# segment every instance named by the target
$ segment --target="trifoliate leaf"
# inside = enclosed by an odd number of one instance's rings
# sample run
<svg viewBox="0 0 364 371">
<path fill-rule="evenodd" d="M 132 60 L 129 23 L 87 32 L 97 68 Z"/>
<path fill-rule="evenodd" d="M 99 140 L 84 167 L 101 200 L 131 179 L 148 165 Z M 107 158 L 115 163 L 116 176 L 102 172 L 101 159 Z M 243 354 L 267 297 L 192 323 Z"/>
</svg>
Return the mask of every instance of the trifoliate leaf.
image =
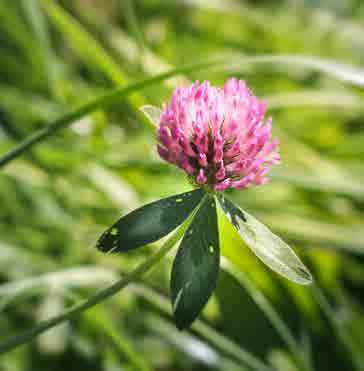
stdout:
<svg viewBox="0 0 364 371">
<path fill-rule="evenodd" d="M 171 287 L 172 305 L 173 313 L 177 327 L 181 329 L 188 327 L 198 315 L 210 297 L 216 285 L 219 268 L 220 254 L 218 230 L 216 207 L 215 199 L 209 196 L 205 198 L 183 238 L 175 259 L 173 265 L 171 279 Z"/>
<path fill-rule="evenodd" d="M 103 233 L 99 239 L 96 247 L 103 252 L 122 252 L 130 250 L 158 240 L 168 234 L 183 222 L 195 208 L 201 200 L 204 193 L 202 189 L 195 190 L 170 197 L 153 202 L 133 211 L 120 219 Z"/>
</svg>

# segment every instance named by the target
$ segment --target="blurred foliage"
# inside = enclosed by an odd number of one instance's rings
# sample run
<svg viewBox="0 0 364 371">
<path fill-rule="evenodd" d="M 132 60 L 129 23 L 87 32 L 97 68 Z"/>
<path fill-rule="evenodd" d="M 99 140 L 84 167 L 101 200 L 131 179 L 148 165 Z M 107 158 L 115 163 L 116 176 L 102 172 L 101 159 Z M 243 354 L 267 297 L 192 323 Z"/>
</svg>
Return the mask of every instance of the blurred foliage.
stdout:
<svg viewBox="0 0 364 371">
<path fill-rule="evenodd" d="M 99 233 L 120 215 L 143 203 L 191 188 L 182 173 L 160 162 L 155 152 L 155 135 L 137 110 L 141 104 L 162 104 L 176 85 L 203 78 L 220 85 L 231 74 L 243 78 L 269 105 L 277 136 L 281 139 L 283 165 L 272 173 L 272 183 L 243 192 L 232 192 L 231 197 L 289 241 L 312 271 L 316 281 L 314 287 L 299 287 L 268 271 L 241 243 L 232 229 L 220 219 L 223 250 L 232 265 L 226 264 L 220 274 L 218 289 L 204 312 L 206 322 L 198 321 L 190 332 L 179 333 L 171 324 L 167 297 L 170 261 L 166 260 L 147 278 L 74 320 L 52 329 L 27 345 L 1 356 L 0 371 L 79 370 L 251 370 L 255 361 L 249 358 L 252 354 L 268 367 L 282 371 L 305 370 L 364 370 L 364 222 L 364 146 L 363 71 L 357 68 L 337 72 L 336 63 L 359 66 L 364 64 L 364 4 L 360 1 L 296 0 L 276 1 L 162 0 L 1 0 L 0 5 L 0 151 L 5 153 L 27 136 L 68 112 L 117 86 L 128 84 L 184 64 L 223 57 L 240 62 L 218 68 L 199 69 L 143 88 L 106 108 L 92 112 L 1 169 L 0 186 L 0 311 L 1 341 L 33 326 L 41 320 L 60 313 L 69 305 L 111 282 L 146 258 L 156 246 L 150 246 L 126 255 L 101 255 L 93 247 Z M 335 63 L 329 69 L 309 60 L 312 56 Z M 241 58 L 274 55 L 276 59 L 245 59 Z"/>
</svg>

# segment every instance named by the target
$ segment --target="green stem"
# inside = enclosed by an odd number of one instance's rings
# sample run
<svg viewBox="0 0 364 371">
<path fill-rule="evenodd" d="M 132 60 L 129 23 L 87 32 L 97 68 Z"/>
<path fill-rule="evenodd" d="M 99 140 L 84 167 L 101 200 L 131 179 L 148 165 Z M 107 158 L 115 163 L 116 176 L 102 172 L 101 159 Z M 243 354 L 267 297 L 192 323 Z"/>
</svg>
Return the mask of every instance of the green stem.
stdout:
<svg viewBox="0 0 364 371">
<path fill-rule="evenodd" d="M 179 74 L 185 73 L 223 64 L 222 60 L 189 65 L 179 68 L 173 69 L 169 71 L 124 87 L 117 88 L 76 109 L 24 139 L 19 145 L 9 151 L 0 158 L 0 167 L 4 166 L 21 155 L 27 150 L 51 136 L 61 129 L 66 127 L 75 121 L 92 112 L 98 109 L 103 109 L 109 106 L 117 100 L 121 98 L 129 95 L 143 88 L 160 82 Z M 155 127 L 150 123 L 150 129 L 154 131 Z"/>
<path fill-rule="evenodd" d="M 187 219 L 167 241 L 161 246 L 159 250 L 136 268 L 129 274 L 110 286 L 101 290 L 87 300 L 73 306 L 58 316 L 51 318 L 40 323 L 33 328 L 20 334 L 10 338 L 1 343 L 0 344 L 0 355 L 30 341 L 37 336 L 49 329 L 82 313 L 114 295 L 126 287 L 130 283 L 139 279 L 150 270 L 170 251 L 183 235 L 193 217 L 194 211 Z"/>
</svg>

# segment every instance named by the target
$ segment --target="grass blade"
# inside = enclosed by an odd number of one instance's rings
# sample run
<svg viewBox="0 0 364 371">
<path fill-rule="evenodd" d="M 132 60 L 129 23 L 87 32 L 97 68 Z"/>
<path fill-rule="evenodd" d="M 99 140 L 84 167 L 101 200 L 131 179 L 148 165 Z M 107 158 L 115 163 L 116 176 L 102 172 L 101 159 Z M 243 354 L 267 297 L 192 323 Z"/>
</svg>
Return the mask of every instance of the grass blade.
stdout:
<svg viewBox="0 0 364 371">
<path fill-rule="evenodd" d="M 297 360 L 303 366 L 305 370 L 311 370 L 310 364 L 310 360 L 307 360 L 300 348 L 300 344 L 296 340 L 294 335 L 274 308 L 264 295 L 254 287 L 253 283 L 248 278 L 242 271 L 237 269 L 224 258 L 222 261 L 222 267 L 238 281 L 243 286 L 255 303 L 265 315 Z"/>
<path fill-rule="evenodd" d="M 148 86 L 159 83 L 181 73 L 186 73 L 203 69 L 215 66 L 222 62 L 212 61 L 198 64 L 188 65 L 179 68 L 173 69 L 169 71 L 135 83 L 124 87 L 117 88 L 85 104 L 29 136 L 16 147 L 1 157 L 0 158 L 0 167 L 4 166 L 8 163 L 15 159 L 27 150 L 51 136 L 61 129 L 65 128 L 75 121 L 98 109 L 104 109 L 106 108 L 116 101 Z M 154 125 L 150 124 L 150 129 L 155 130 Z"/>
<path fill-rule="evenodd" d="M 5 353 L 32 340 L 37 336 L 51 328 L 71 319 L 89 309 L 118 293 L 132 282 L 138 279 L 156 265 L 174 246 L 182 236 L 191 219 L 191 216 L 161 247 L 156 253 L 152 255 L 129 274 L 113 284 L 104 289 L 101 290 L 89 298 L 73 306 L 58 316 L 51 318 L 40 323 L 31 329 L 8 339 L 0 343 L 0 354 Z"/>
<path fill-rule="evenodd" d="M 138 19 L 135 12 L 135 2 L 132 0 L 119 0 L 121 9 L 124 16 L 125 21 L 127 24 L 131 34 L 133 35 L 137 42 L 139 49 L 139 55 L 142 56 L 141 51 L 142 53 L 145 46 L 145 41 L 144 36 L 139 24 Z"/>
<path fill-rule="evenodd" d="M 191 326 L 192 330 L 207 340 L 217 348 L 224 352 L 224 353 L 248 366 L 253 370 L 260 371 L 273 371 L 272 369 L 241 346 L 230 340 L 207 324 L 202 321 L 197 319 Z M 147 287 L 139 285 L 133 285 L 132 288 L 137 294 L 149 301 L 164 313 L 170 314 L 171 310 L 169 300 Z"/>
<path fill-rule="evenodd" d="M 313 295 L 314 295 L 318 304 L 330 323 L 336 335 L 341 342 L 345 349 L 349 354 L 348 358 L 352 363 L 353 369 L 359 371 L 363 371 L 362 357 L 353 349 L 352 342 L 353 339 L 350 336 L 343 328 L 340 324 L 340 322 L 337 318 L 337 313 L 333 309 L 324 294 L 322 290 L 315 284 L 312 288 Z"/>
<path fill-rule="evenodd" d="M 160 82 L 176 75 L 213 67 L 223 67 L 233 71 L 233 66 L 230 58 L 228 59 L 216 59 L 210 62 L 195 64 L 173 69 L 169 71 L 127 86 L 118 88 L 84 105 L 35 133 L 27 138 L 18 146 L 0 158 L 0 168 L 36 144 L 42 141 L 68 125 L 93 111 L 107 107 L 112 103 L 119 99 L 153 84 Z M 331 74 L 340 79 L 344 79 L 350 77 L 352 83 L 359 86 L 364 85 L 364 74 L 362 70 L 359 74 L 353 72 L 353 68 L 343 65 L 335 69 L 335 62 L 327 61 L 320 59 L 311 59 L 302 57 L 276 56 L 258 56 L 254 57 L 239 57 L 239 63 L 240 69 L 242 64 L 273 63 L 294 64 L 300 60 L 302 66 L 310 67 Z M 237 63 L 237 58 L 234 62 Z"/>
<path fill-rule="evenodd" d="M 236 54 L 231 57 L 231 65 L 227 68 L 231 71 L 240 71 L 246 67 L 259 65 L 259 64 L 275 66 L 283 68 L 284 70 L 288 67 L 317 71 L 334 78 L 361 88 L 364 88 L 364 70 L 356 67 L 328 59 L 324 59 L 312 56 L 291 55 L 285 54 L 273 55 L 275 54 L 267 55 L 247 56 Z"/>
<path fill-rule="evenodd" d="M 60 31 L 67 41 L 78 54 L 81 59 L 89 66 L 96 66 L 106 74 L 110 79 L 110 80 L 119 85 L 127 84 L 128 80 L 124 73 L 111 57 L 87 31 L 83 28 L 81 24 L 60 6 L 52 0 L 41 0 L 42 7 L 43 7 L 53 24 Z"/>
<path fill-rule="evenodd" d="M 22 0 L 21 3 L 27 17 L 30 25 L 39 44 L 43 60 L 43 64 L 47 72 L 46 76 L 48 80 L 48 86 L 49 90 L 56 99 L 57 96 L 56 82 L 57 70 L 57 66 L 55 62 L 54 56 L 52 52 L 50 40 L 46 22 L 40 7 L 39 0 Z"/>
</svg>

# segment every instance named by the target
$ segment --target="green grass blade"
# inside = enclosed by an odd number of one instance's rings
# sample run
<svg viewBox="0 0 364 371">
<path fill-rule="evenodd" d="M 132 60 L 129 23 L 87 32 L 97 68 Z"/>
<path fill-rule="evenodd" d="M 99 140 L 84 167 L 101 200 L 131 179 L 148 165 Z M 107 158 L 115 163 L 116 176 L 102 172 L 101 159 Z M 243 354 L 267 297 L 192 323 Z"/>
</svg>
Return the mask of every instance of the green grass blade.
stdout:
<svg viewBox="0 0 364 371">
<path fill-rule="evenodd" d="M 105 333 L 114 345 L 119 353 L 125 356 L 125 357 L 134 368 L 139 371 L 153 371 L 151 367 L 147 364 L 142 354 L 137 351 L 126 337 L 121 334 L 121 333 L 115 325 L 110 317 L 108 311 L 107 313 L 103 307 L 95 307 L 89 312 L 85 313 L 84 319 L 88 323 L 98 332 L 102 332 Z"/>
<path fill-rule="evenodd" d="M 357 351 L 355 351 L 352 342 L 353 340 L 347 332 L 343 328 L 341 324 L 337 314 L 333 309 L 325 296 L 324 292 L 316 285 L 312 285 L 312 291 L 318 304 L 330 323 L 337 337 L 349 355 L 348 359 L 351 361 L 354 370 L 363 371 L 363 366 L 362 357 L 358 355 Z"/>
<path fill-rule="evenodd" d="M 285 70 L 288 68 L 303 70 L 313 70 L 358 87 L 364 88 L 364 70 L 360 68 L 332 60 L 310 56 L 281 54 L 276 55 L 272 54 L 252 56 L 248 56 L 236 54 L 231 56 L 231 63 L 227 70 L 238 72 L 245 69 L 247 67 L 261 65 L 277 66 Z"/>
<path fill-rule="evenodd" d="M 214 349 L 196 336 L 185 331 L 183 332 L 178 331 L 175 326 L 161 316 L 152 314 L 149 314 L 143 318 L 146 325 L 152 333 L 156 333 L 164 339 L 175 348 L 179 349 L 188 356 L 206 366 L 210 368 L 217 369 L 222 368 L 226 362 L 233 363 L 236 369 L 240 370 L 241 366 L 240 364 L 229 359 L 225 359 Z"/>
<path fill-rule="evenodd" d="M 357 96 L 344 91 L 331 91 L 327 89 L 315 90 L 308 89 L 295 92 L 282 93 L 266 96 L 263 99 L 269 108 L 269 110 L 278 110 L 284 108 L 300 109 L 306 107 L 331 109 L 335 109 L 352 114 L 353 110 L 356 113 L 362 113 L 364 110 L 361 99 Z"/>
<path fill-rule="evenodd" d="M 119 99 L 153 84 L 155 84 L 176 75 L 204 69 L 211 67 L 222 67 L 231 69 L 231 63 L 223 59 L 215 59 L 214 61 L 192 65 L 188 65 L 183 67 L 174 69 L 170 71 L 125 87 L 118 88 L 86 104 L 56 121 L 27 138 L 17 147 L 0 158 L 0 168 L 31 147 L 52 135 L 60 129 L 65 127 L 74 121 L 79 119 L 87 114 L 96 110 L 105 108 L 118 99 Z M 247 58 L 240 59 L 240 65 L 244 62 L 248 63 L 271 62 L 278 62 L 274 57 L 271 58 L 262 56 Z M 360 86 L 363 76 L 359 76 L 355 79 L 355 74 L 350 76 L 353 78 L 352 82 Z M 342 70 L 338 69 L 336 74 L 343 79 L 347 76 L 341 74 Z M 286 59 L 282 57 L 282 61 L 294 63 L 296 59 Z M 311 68 L 318 67 L 314 63 Z"/>
<path fill-rule="evenodd" d="M 9 38 L 24 54 L 33 65 L 39 61 L 39 50 L 33 38 L 29 36 L 29 31 L 24 24 L 17 14 L 12 10 L 10 6 L 6 5 L 6 1 L 0 1 L 0 29 L 4 31 Z"/>
<path fill-rule="evenodd" d="M 191 215 L 186 222 L 164 243 L 158 251 L 142 263 L 129 274 L 110 286 L 101 290 L 89 298 L 73 306 L 58 316 L 51 318 L 40 323 L 31 329 L 8 339 L 0 343 L 0 354 L 5 353 L 15 348 L 32 340 L 37 336 L 46 331 L 80 314 L 118 293 L 132 282 L 138 279 L 150 270 L 170 251 L 182 236 L 192 217 Z"/>
<path fill-rule="evenodd" d="M 50 40 L 46 22 L 43 14 L 40 7 L 39 0 L 21 0 L 21 3 L 24 10 L 29 23 L 39 44 L 41 52 L 43 59 L 43 64 L 46 71 L 47 71 L 46 76 L 48 80 L 48 85 L 49 91 L 54 95 L 52 96 L 57 97 L 56 81 L 57 71 L 56 61 L 52 52 Z"/>
<path fill-rule="evenodd" d="M 307 360 L 300 348 L 300 344 L 296 341 L 295 336 L 265 296 L 259 291 L 242 271 L 237 269 L 225 259 L 222 262 L 222 267 L 238 281 L 243 286 L 257 306 L 258 306 L 270 322 L 297 360 L 303 367 L 306 370 L 311 370 L 310 364 L 311 364 L 310 360 Z"/>
<path fill-rule="evenodd" d="M 292 184 L 307 189 L 316 190 L 324 192 L 330 192 L 345 196 L 362 201 L 364 200 L 364 188 L 359 180 L 354 181 L 349 177 L 335 177 L 335 179 L 330 179 L 330 177 L 317 174 L 304 170 L 298 166 L 284 166 L 284 165 L 272 170 L 270 175 L 272 179 Z"/>
<path fill-rule="evenodd" d="M 348 252 L 352 252 L 360 255 L 364 254 L 364 236 L 362 224 L 354 226 L 345 226 L 337 224 L 324 222 L 320 220 L 307 218 L 292 214 L 271 212 L 271 213 L 265 212 L 257 215 L 275 230 L 288 236 L 294 240 L 303 241 L 307 243 L 318 243 L 329 248 L 336 248 Z"/>
<path fill-rule="evenodd" d="M 116 101 L 146 87 L 158 83 L 181 73 L 186 73 L 203 69 L 215 66 L 221 63 L 221 62 L 214 61 L 197 64 L 189 65 L 171 70 L 171 71 L 158 75 L 124 87 L 117 88 L 94 100 L 85 104 L 36 132 L 28 137 L 16 147 L 1 157 L 0 158 L 0 168 L 15 159 L 29 149 L 53 135 L 58 131 L 68 126 L 75 121 L 98 109 L 104 109 L 106 108 Z M 150 123 L 150 129 L 154 131 L 155 127 Z"/>
<path fill-rule="evenodd" d="M 145 41 L 144 36 L 139 24 L 137 16 L 135 12 L 135 5 L 133 0 L 119 0 L 120 5 L 122 13 L 130 31 L 130 32 L 136 40 L 139 48 L 139 55 L 141 56 L 140 52 L 142 52 L 145 47 Z"/>
<path fill-rule="evenodd" d="M 75 295 L 71 290 L 77 287 L 98 287 L 106 284 L 110 284 L 118 278 L 119 275 L 108 269 L 86 266 L 88 267 L 79 267 L 56 272 L 47 273 L 40 276 L 27 278 L 4 284 L 0 286 L 0 296 L 2 299 L 0 303 L 0 312 L 11 303 L 14 305 L 14 300 L 20 296 L 24 297 L 29 296 L 39 290 L 50 290 L 54 287 L 58 287 L 62 293 L 74 300 L 79 299 L 79 295 Z M 118 352 L 126 357 L 138 370 L 145 371 L 151 371 L 151 369 L 127 339 L 115 328 L 109 315 L 103 307 L 98 306 L 85 313 L 83 320 L 95 331 L 105 333 L 110 340 L 115 346 Z"/>
<path fill-rule="evenodd" d="M 272 369 L 240 345 L 227 338 L 223 335 L 204 322 L 198 319 L 192 324 L 191 329 L 199 335 L 206 339 L 218 349 L 224 352 L 224 353 L 248 366 L 253 370 L 260 371 L 273 371 Z M 164 297 L 153 290 L 144 286 L 138 285 L 133 285 L 133 291 L 144 298 L 149 301 L 164 313 L 165 313 L 170 315 L 171 311 L 169 300 Z"/>
<path fill-rule="evenodd" d="M 124 85 L 128 82 L 128 79 L 121 69 L 111 57 L 93 37 L 84 29 L 82 25 L 65 10 L 52 0 L 41 0 L 41 3 L 49 18 L 58 30 L 64 36 L 66 40 L 78 54 L 81 59 L 89 66 L 96 66 L 108 76 L 115 84 Z"/>
</svg>

